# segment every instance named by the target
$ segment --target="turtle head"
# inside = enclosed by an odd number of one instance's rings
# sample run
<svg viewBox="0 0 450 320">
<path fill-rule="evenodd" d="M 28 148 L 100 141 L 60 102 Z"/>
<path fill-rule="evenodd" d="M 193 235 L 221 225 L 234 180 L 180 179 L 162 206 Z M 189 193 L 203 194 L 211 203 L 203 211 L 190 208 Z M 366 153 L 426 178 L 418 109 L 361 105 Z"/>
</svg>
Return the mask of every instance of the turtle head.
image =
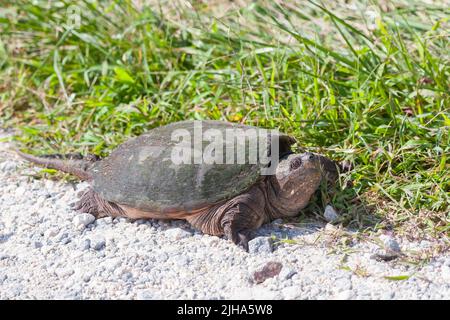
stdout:
<svg viewBox="0 0 450 320">
<path fill-rule="evenodd" d="M 288 215 L 296 215 L 298 211 L 305 207 L 314 193 L 319 187 L 323 179 L 329 176 L 327 166 L 333 163 L 330 159 L 309 152 L 301 154 L 291 154 L 280 160 L 275 174 L 278 186 L 278 198 L 281 211 Z"/>
</svg>

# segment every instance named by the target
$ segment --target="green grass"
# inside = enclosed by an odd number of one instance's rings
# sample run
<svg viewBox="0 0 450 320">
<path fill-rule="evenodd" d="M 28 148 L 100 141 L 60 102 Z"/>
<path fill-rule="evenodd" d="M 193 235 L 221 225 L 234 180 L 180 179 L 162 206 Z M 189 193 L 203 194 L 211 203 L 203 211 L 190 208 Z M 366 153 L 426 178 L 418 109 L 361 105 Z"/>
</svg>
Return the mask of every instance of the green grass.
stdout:
<svg viewBox="0 0 450 320">
<path fill-rule="evenodd" d="M 20 129 L 15 140 L 38 153 L 82 151 L 105 155 L 124 140 L 157 126 L 184 119 L 218 119 L 279 129 L 296 137 L 301 148 L 323 153 L 336 160 L 352 162 L 354 169 L 343 175 L 340 190 L 320 196 L 322 204 L 312 205 L 312 211 L 317 212 L 323 203 L 330 201 L 343 213 L 345 222 L 350 226 L 364 227 L 368 221 L 378 221 L 379 227 L 391 227 L 410 236 L 448 236 L 450 228 L 450 117 L 449 10 L 445 6 L 395 1 L 388 6 L 357 2 L 358 11 L 342 3 L 333 7 L 307 1 L 286 1 L 280 5 L 267 1 L 260 1 L 213 17 L 212 9 L 199 1 L 192 1 L 192 8 L 152 5 L 138 10 L 128 1 L 77 1 L 82 14 L 80 28 L 66 28 L 68 1 L 59 1 L 48 7 L 48 1 L 6 1 L 0 13 L 0 114 L 4 125 Z M 371 21 L 369 8 L 381 8 L 379 16 Z"/>
</svg>

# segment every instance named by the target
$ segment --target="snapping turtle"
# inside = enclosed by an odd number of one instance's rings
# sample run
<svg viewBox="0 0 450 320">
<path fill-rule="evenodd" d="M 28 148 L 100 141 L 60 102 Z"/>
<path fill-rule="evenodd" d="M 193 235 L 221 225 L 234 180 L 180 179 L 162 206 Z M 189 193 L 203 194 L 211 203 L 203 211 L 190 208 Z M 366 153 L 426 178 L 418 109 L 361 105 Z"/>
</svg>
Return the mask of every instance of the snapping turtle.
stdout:
<svg viewBox="0 0 450 320">
<path fill-rule="evenodd" d="M 17 151 L 23 158 L 42 166 L 59 170 L 73 174 L 83 180 L 89 181 L 91 185 L 82 195 L 74 208 L 79 211 L 92 214 L 98 218 L 106 216 L 116 217 L 121 216 L 137 219 L 153 218 L 160 219 L 185 219 L 194 227 L 207 234 L 216 235 L 224 235 L 235 243 L 247 250 L 251 231 L 270 221 L 278 218 L 294 216 L 307 205 L 312 195 L 318 188 L 324 178 L 335 179 L 337 175 L 337 168 L 334 162 L 327 158 L 313 153 L 294 154 L 291 150 L 291 146 L 295 141 L 292 137 L 282 134 L 278 135 L 276 154 L 271 154 L 278 164 L 273 174 L 261 175 L 262 170 L 271 164 L 259 162 L 249 163 L 249 152 L 255 151 L 255 144 L 250 143 L 254 136 L 244 136 L 242 130 L 253 130 L 258 128 L 250 126 L 218 121 L 182 121 L 153 129 L 142 135 L 131 139 L 120 145 L 107 157 L 103 159 L 93 156 L 84 158 L 73 156 L 50 156 L 38 157 Z M 195 124 L 200 123 L 203 133 L 209 129 L 223 137 L 228 129 L 241 130 L 236 141 L 247 143 L 244 164 L 236 161 L 238 148 L 232 148 L 232 161 L 220 164 L 203 161 L 177 162 L 172 158 L 179 152 L 187 152 L 187 159 L 192 159 L 199 150 L 205 151 L 205 144 L 202 140 L 199 145 L 186 144 L 180 149 L 180 143 L 174 140 L 174 132 L 196 139 Z M 274 140 L 268 139 L 268 148 Z"/>
</svg>

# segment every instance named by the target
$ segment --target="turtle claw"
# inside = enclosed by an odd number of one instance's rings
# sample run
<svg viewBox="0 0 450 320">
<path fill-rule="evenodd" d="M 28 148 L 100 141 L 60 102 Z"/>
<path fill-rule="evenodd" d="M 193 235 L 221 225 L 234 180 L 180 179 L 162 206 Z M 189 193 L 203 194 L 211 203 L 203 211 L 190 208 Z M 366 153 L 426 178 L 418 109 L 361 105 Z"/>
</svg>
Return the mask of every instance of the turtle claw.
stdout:
<svg viewBox="0 0 450 320">
<path fill-rule="evenodd" d="M 80 201 L 79 200 L 74 202 L 73 201 L 70 205 L 70 208 L 75 211 L 76 211 L 80 210 L 82 205 Z"/>
<path fill-rule="evenodd" d="M 239 247 L 243 249 L 244 251 L 249 252 L 249 248 L 248 243 L 250 239 L 249 234 L 250 233 L 245 231 L 242 231 L 238 232 L 233 235 L 231 240 Z"/>
<path fill-rule="evenodd" d="M 224 233 L 226 237 L 230 240 L 236 245 L 244 250 L 244 251 L 249 252 L 249 246 L 248 244 L 251 239 L 251 229 L 239 227 L 236 224 L 228 223 L 224 225 Z"/>
<path fill-rule="evenodd" d="M 235 241 L 233 241 L 237 246 L 241 248 L 245 251 L 247 252 L 249 251 L 248 242 L 249 241 L 248 237 L 244 235 L 239 233 L 238 235 L 238 239 L 235 243 Z"/>
</svg>

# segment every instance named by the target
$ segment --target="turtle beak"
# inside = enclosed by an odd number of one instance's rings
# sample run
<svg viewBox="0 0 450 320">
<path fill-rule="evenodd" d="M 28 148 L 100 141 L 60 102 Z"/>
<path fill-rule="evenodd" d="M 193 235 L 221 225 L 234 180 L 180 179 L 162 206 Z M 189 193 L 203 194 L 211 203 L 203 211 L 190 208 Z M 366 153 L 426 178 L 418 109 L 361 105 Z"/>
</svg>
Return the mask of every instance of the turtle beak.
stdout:
<svg viewBox="0 0 450 320">
<path fill-rule="evenodd" d="M 336 162 L 326 157 L 322 156 L 317 156 L 317 160 L 320 165 L 320 167 L 326 179 L 330 182 L 335 182 L 337 179 L 339 175 L 339 171 L 338 166 Z"/>
</svg>

